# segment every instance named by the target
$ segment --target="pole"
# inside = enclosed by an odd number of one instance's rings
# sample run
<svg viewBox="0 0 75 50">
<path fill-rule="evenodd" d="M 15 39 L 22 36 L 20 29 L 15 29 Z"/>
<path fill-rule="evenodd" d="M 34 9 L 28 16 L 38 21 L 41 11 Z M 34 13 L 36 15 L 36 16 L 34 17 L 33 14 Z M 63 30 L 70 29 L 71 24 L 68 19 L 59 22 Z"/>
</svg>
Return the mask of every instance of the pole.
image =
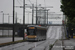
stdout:
<svg viewBox="0 0 75 50">
<path fill-rule="evenodd" d="M 9 23 L 9 17 L 10 17 L 8 13 L 8 25 Z M 9 35 L 9 27 L 8 29 L 8 37 Z"/>
<path fill-rule="evenodd" d="M 13 37 L 12 41 L 14 42 L 14 34 L 15 36 L 14 31 L 14 9 L 15 1 L 13 0 Z"/>
<path fill-rule="evenodd" d="M 8 24 L 10 20 L 9 16 L 10 17 L 8 13 Z"/>
<path fill-rule="evenodd" d="M 23 0 L 23 30 L 24 32 L 24 28 L 25 20 L 25 0 Z M 23 41 L 25 39 L 23 35 Z"/>
<path fill-rule="evenodd" d="M 45 21 L 46 16 L 45 11 L 44 9 L 44 25 L 46 20 Z"/>
<path fill-rule="evenodd" d="M 17 23 L 17 11 L 16 13 L 16 25 Z"/>
<path fill-rule="evenodd" d="M 46 24 L 46 8 L 45 10 L 45 26 Z"/>
<path fill-rule="evenodd" d="M 34 12 L 34 4 L 32 4 L 32 24 L 33 24 Z"/>
<path fill-rule="evenodd" d="M 47 11 L 47 26 L 48 24 L 48 9 Z"/>
<path fill-rule="evenodd" d="M 3 14 L 3 25 L 4 23 L 4 12 Z"/>
<path fill-rule="evenodd" d="M 2 31 L 2 37 L 4 33 L 4 27 Z M 3 14 L 3 25 L 4 23 L 4 12 Z"/>
<path fill-rule="evenodd" d="M 29 11 L 28 13 L 28 25 L 29 23 Z"/>
<path fill-rule="evenodd" d="M 37 19 L 38 21 L 37 14 L 37 0 L 36 1 L 36 26 L 37 24 Z"/>
<path fill-rule="evenodd" d="M 20 20 L 20 25 L 21 23 L 21 18 Z"/>
</svg>

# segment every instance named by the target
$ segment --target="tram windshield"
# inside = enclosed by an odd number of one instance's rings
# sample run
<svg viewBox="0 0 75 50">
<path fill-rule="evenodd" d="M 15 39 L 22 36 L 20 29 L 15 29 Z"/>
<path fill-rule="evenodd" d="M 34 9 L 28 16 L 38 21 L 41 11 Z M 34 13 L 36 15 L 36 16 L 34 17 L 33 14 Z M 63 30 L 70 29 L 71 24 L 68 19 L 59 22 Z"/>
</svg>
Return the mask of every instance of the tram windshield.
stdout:
<svg viewBox="0 0 75 50">
<path fill-rule="evenodd" d="M 35 35 L 35 30 L 33 30 L 29 29 L 28 31 L 28 35 Z"/>
</svg>

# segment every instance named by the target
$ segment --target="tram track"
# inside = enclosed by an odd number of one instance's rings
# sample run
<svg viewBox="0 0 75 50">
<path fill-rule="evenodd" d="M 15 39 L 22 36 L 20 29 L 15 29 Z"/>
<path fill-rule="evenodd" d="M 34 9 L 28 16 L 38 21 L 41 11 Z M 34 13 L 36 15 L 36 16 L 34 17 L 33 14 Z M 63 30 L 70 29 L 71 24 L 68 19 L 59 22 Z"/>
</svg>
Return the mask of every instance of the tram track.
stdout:
<svg viewBox="0 0 75 50">
<path fill-rule="evenodd" d="M 40 43 L 35 46 L 35 45 L 32 47 L 27 50 L 33 50 L 33 48 L 34 48 L 46 42 L 47 41 L 44 41 Z"/>
<path fill-rule="evenodd" d="M 35 44 L 36 43 L 38 43 L 36 46 L 38 46 L 45 42 L 46 41 L 44 41 L 40 43 L 39 43 L 39 42 L 41 41 L 37 42 L 30 42 L 25 43 L 25 41 L 22 45 L 21 43 L 9 45 L 10 46 L 6 46 L 1 49 L 5 50 L 7 49 L 5 48 L 9 48 L 7 50 L 11 50 L 14 49 L 25 46 L 26 48 L 26 46 L 34 44 L 34 46 L 32 47 L 28 48 L 31 49 L 35 47 Z M 16 48 L 15 46 L 16 44 Z"/>
<path fill-rule="evenodd" d="M 19 46 L 14 47 L 11 46 L 13 46 L 17 45 L 17 44 L 13 44 L 8 46 L 8 47 L 5 46 L 5 47 L 1 49 L 5 50 L 7 48 L 8 48 L 8 50 L 14 49 L 17 48 L 24 46 L 31 45 L 29 44 L 34 44 L 34 42 L 28 42 L 28 44 L 24 44 L 25 42 L 23 44 L 19 43 L 18 44 Z M 9 48 L 11 47 L 12 47 L 13 48 Z"/>
</svg>

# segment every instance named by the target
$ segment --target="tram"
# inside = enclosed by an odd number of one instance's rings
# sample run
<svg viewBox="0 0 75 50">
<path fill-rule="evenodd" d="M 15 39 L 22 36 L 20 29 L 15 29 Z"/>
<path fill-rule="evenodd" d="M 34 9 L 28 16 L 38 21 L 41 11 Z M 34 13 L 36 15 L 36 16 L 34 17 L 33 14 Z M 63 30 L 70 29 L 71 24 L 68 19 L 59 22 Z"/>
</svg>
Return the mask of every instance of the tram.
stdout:
<svg viewBox="0 0 75 50">
<path fill-rule="evenodd" d="M 45 40 L 46 38 L 47 27 L 37 26 L 33 25 L 29 25 L 28 27 L 27 25 L 27 34 L 26 39 L 29 41 L 34 41 Z"/>
</svg>

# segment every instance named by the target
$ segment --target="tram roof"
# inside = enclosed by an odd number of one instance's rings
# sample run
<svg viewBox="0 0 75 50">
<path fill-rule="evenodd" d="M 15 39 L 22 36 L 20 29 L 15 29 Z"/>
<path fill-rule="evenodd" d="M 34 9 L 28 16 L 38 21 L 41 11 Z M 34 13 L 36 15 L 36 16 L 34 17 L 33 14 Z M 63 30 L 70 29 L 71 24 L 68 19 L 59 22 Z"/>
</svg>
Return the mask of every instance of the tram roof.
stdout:
<svg viewBox="0 0 75 50">
<path fill-rule="evenodd" d="M 47 27 L 36 25 L 29 25 L 26 27 L 34 27 L 43 28 L 47 28 Z"/>
</svg>

